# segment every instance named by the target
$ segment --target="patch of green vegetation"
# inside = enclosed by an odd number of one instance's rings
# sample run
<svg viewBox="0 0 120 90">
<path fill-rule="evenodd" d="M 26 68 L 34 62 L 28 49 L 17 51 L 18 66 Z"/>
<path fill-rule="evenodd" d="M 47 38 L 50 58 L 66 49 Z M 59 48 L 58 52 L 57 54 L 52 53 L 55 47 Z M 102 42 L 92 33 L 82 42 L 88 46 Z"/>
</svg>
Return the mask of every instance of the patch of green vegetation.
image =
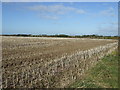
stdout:
<svg viewBox="0 0 120 90">
<path fill-rule="evenodd" d="M 84 77 L 83 80 L 81 80 L 77 81 L 71 85 L 70 84 L 70 88 L 118 88 L 118 57 L 116 52 L 113 52 L 113 53 L 107 56 L 106 56 L 100 61 L 91 69 L 87 72 L 86 73 L 85 79 Z"/>
</svg>

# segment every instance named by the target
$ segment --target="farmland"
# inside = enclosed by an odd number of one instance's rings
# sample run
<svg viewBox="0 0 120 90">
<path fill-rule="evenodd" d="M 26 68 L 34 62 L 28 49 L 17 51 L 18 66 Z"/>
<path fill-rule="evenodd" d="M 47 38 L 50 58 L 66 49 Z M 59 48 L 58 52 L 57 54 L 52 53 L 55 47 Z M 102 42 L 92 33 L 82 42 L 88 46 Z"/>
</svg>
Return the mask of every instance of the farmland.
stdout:
<svg viewBox="0 0 120 90">
<path fill-rule="evenodd" d="M 93 67 L 91 68 L 93 69 L 88 70 L 86 74 L 82 80 L 78 80 L 71 85 L 70 86 L 69 88 L 116 88 L 116 90 L 119 86 L 118 83 L 119 85 L 118 80 L 118 61 L 119 63 L 118 59 L 119 58 L 118 55 L 119 54 L 115 51 L 113 51 L 112 53 L 104 57 Z"/>
<path fill-rule="evenodd" d="M 3 36 L 2 39 L 2 58 L 3 78 L 3 87 L 5 88 L 10 87 L 14 87 L 12 88 L 19 87 L 17 88 L 24 87 L 22 88 L 28 87 L 32 88 L 33 87 L 38 87 L 42 88 L 43 87 L 65 87 L 76 80 L 78 78 L 82 78 L 86 70 L 87 70 L 95 64 L 96 64 L 99 59 L 112 51 L 117 48 L 117 40 L 98 39 L 74 38 L 54 38 L 48 37 L 50 38 L 44 37 L 21 37 Z"/>
</svg>

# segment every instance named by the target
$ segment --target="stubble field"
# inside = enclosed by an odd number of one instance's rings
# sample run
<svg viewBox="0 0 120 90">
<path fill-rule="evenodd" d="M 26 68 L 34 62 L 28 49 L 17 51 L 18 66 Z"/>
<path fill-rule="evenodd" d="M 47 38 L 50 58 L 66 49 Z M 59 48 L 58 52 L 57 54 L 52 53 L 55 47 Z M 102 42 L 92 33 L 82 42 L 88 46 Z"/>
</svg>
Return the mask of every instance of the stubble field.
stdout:
<svg viewBox="0 0 120 90">
<path fill-rule="evenodd" d="M 62 73 L 66 71 L 63 70 L 59 72 L 59 67 L 57 67 L 57 71 L 58 73 L 53 75 L 54 74 L 49 74 L 46 72 L 43 71 L 47 70 L 42 67 L 47 67 L 47 66 L 54 61 L 59 59 L 65 56 L 66 58 L 70 56 L 71 55 L 76 55 L 74 54 L 80 51 L 90 50 L 91 49 L 113 43 L 117 43 L 117 41 L 115 40 L 108 40 L 102 39 L 104 40 L 98 39 L 87 39 L 81 38 L 83 39 L 77 38 L 56 38 L 38 37 L 7 37 L 3 36 L 2 39 L 2 59 L 3 77 L 3 86 L 4 88 L 11 87 L 59 87 L 59 85 L 64 86 L 66 85 L 61 84 L 56 84 L 57 81 L 55 80 L 52 81 L 52 79 L 54 75 L 62 76 Z M 52 77 L 51 78 L 50 80 L 46 81 L 46 77 Z M 48 76 L 47 76 L 43 73 L 47 73 Z M 42 72 L 40 71 L 43 69 L 44 69 Z M 66 83 L 64 82 L 60 81 L 63 83 Z M 52 73 L 54 71 L 53 69 Z"/>
</svg>

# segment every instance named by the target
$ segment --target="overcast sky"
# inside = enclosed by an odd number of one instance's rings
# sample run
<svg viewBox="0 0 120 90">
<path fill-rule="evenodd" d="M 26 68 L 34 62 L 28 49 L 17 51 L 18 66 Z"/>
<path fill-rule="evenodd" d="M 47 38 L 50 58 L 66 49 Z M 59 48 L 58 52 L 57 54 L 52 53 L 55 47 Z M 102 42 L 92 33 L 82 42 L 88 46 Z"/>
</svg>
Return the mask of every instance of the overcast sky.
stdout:
<svg viewBox="0 0 120 90">
<path fill-rule="evenodd" d="M 117 35 L 118 33 L 118 3 L 116 2 L 96 2 L 98 3 L 92 2 L 75 2 L 77 3 L 71 2 L 43 2 L 36 2 L 38 3 L 30 2 L 21 2 L 11 3 L 6 2 L 2 3 L 2 16 L 3 34 L 59 34 L 78 35 L 90 34 L 107 35 Z"/>
</svg>

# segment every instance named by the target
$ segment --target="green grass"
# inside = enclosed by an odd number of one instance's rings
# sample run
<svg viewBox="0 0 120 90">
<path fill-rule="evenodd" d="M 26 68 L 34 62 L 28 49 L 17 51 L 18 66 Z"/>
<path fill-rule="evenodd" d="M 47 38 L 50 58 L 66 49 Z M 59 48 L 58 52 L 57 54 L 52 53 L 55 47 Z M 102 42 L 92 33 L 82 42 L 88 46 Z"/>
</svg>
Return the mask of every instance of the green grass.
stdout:
<svg viewBox="0 0 120 90">
<path fill-rule="evenodd" d="M 70 84 L 70 88 L 118 88 L 118 57 L 116 52 L 113 52 L 113 53 L 107 56 L 106 56 L 93 67 L 93 68 L 86 72 L 86 74 L 84 78 L 82 79 L 84 80 L 79 80 L 74 83 L 71 85 Z"/>
</svg>

